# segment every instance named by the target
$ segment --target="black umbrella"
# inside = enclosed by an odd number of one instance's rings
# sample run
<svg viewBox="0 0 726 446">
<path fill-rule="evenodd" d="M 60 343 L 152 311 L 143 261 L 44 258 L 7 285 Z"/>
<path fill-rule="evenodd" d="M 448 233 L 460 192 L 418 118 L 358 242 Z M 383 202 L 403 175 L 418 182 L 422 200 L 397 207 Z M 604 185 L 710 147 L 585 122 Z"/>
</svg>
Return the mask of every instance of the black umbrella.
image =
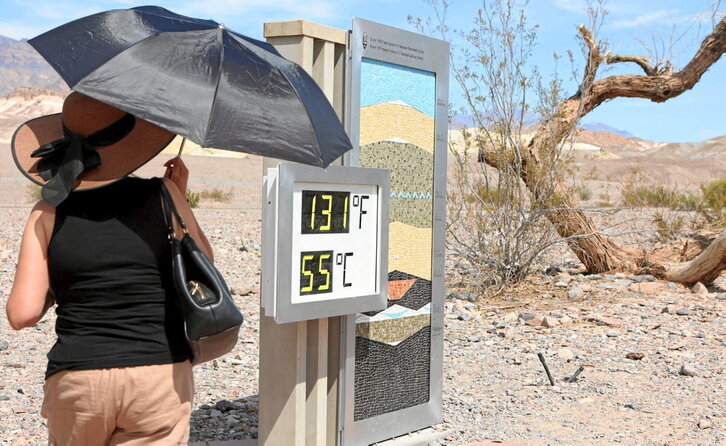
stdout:
<svg viewBox="0 0 726 446">
<path fill-rule="evenodd" d="M 113 10 L 92 15 L 65 24 L 28 41 L 53 67 L 72 89 L 114 106 L 192 140 L 201 146 L 246 152 L 324 167 L 353 147 L 330 103 L 313 80 L 300 66 L 285 59 L 269 44 L 238 34 L 213 21 L 189 18 L 156 6 L 146 6 L 124 10 Z"/>
</svg>

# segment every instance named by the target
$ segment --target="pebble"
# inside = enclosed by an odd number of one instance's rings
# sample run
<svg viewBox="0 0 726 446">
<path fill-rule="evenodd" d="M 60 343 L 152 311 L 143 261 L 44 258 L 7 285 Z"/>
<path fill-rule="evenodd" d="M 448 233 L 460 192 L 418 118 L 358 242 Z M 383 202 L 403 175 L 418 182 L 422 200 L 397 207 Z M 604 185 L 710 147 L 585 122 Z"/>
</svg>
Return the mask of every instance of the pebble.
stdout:
<svg viewBox="0 0 726 446">
<path fill-rule="evenodd" d="M 566 284 L 570 282 L 572 278 L 569 273 L 564 272 L 557 274 L 554 279 L 555 285 L 556 287 L 558 283 L 562 283 Z"/>
<path fill-rule="evenodd" d="M 629 279 L 635 282 L 641 283 L 646 282 L 653 282 L 657 279 L 654 276 L 650 275 L 635 275 L 633 276 L 629 276 Z"/>
<path fill-rule="evenodd" d="M 601 283 L 595 286 L 602 289 L 619 289 L 626 288 L 630 286 L 632 282 L 626 279 L 619 279 L 610 282 Z"/>
<path fill-rule="evenodd" d="M 697 376 L 697 372 L 695 368 L 688 364 L 684 363 L 685 364 L 682 364 L 679 370 L 679 374 L 683 376 L 686 376 L 693 377 Z"/>
<path fill-rule="evenodd" d="M 708 290 L 705 286 L 705 285 L 700 282 L 698 282 L 692 287 L 691 291 L 696 294 L 701 295 L 703 295 L 708 294 Z"/>
<path fill-rule="evenodd" d="M 583 295 L 583 291 L 582 288 L 576 286 L 571 288 L 568 292 L 568 297 L 570 300 L 574 300 L 579 298 Z"/>
<path fill-rule="evenodd" d="M 645 353 L 641 352 L 630 352 L 625 355 L 625 356 L 627 359 L 634 360 L 640 360 L 644 358 L 645 357 Z"/>
<path fill-rule="evenodd" d="M 0 341 L 0 351 L 3 351 L 8 349 L 9 348 L 9 344 L 7 341 L 1 340 Z"/>
<path fill-rule="evenodd" d="M 546 316 L 544 317 L 543 317 L 541 322 L 541 326 L 548 328 L 556 327 L 556 326 L 560 325 L 560 323 L 555 317 L 551 316 Z"/>
<path fill-rule="evenodd" d="M 237 405 L 227 400 L 220 400 L 214 405 L 214 409 L 218 410 L 222 412 L 226 412 L 232 410 L 237 409 Z"/>
<path fill-rule="evenodd" d="M 707 429 L 711 427 L 712 426 L 712 422 L 710 420 L 706 419 L 700 419 L 698 423 L 698 427 L 701 429 Z"/>
<path fill-rule="evenodd" d="M 593 315 L 586 318 L 587 321 L 592 322 L 598 325 L 606 326 L 611 327 L 619 327 L 622 325 L 622 321 L 611 317 L 607 317 L 598 315 Z"/>
<path fill-rule="evenodd" d="M 607 337 L 616 337 L 620 336 L 621 333 L 615 330 L 609 330 L 605 333 Z"/>
<path fill-rule="evenodd" d="M 690 309 L 685 307 L 681 307 L 681 308 L 676 309 L 675 313 L 678 315 L 684 316 L 692 314 Z"/>
<path fill-rule="evenodd" d="M 575 353 L 571 350 L 568 348 L 564 348 L 559 350 L 557 354 L 559 358 L 563 360 L 568 362 L 574 359 L 575 357 Z"/>
<path fill-rule="evenodd" d="M 210 412 L 210 416 L 213 418 L 218 418 L 222 416 L 222 412 L 221 411 L 216 409 L 212 409 Z"/>
<path fill-rule="evenodd" d="M 675 314 L 677 308 L 673 305 L 667 305 L 667 306 L 663 308 L 661 312 L 667 314 Z"/>
</svg>

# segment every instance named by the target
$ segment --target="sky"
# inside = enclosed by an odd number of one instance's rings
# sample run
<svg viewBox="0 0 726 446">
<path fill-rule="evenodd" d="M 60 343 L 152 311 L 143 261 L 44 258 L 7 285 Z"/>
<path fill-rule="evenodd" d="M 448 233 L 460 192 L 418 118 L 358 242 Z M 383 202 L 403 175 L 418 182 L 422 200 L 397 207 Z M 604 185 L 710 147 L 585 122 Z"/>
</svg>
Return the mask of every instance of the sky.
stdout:
<svg viewBox="0 0 726 446">
<path fill-rule="evenodd" d="M 184 15 L 215 20 L 240 33 L 262 40 L 263 22 L 304 19 L 341 29 L 350 29 L 353 16 L 408 30 L 415 30 L 408 22 L 409 15 L 425 18 L 434 12 L 425 0 L 157 0 L 155 4 Z M 585 117 L 582 122 L 600 122 L 648 140 L 669 142 L 700 141 L 726 134 L 726 114 L 722 111 L 726 98 L 726 58 L 721 58 L 692 89 L 664 103 L 658 104 L 642 99 L 618 98 L 604 103 Z M 680 36 L 674 44 L 673 59 L 677 68 L 681 68 L 690 58 L 712 25 L 703 13 L 713 1 L 705 0 L 609 0 L 605 7 L 609 12 L 600 30 L 599 37 L 607 40 L 614 54 L 648 55 L 655 41 L 656 47 L 668 42 L 671 36 Z M 563 58 L 555 65 L 552 55 L 572 50 L 580 67 L 584 61 L 576 37 L 578 23 L 587 23 L 585 0 L 531 0 L 525 8 L 529 23 L 538 25 L 538 43 L 531 61 L 546 75 L 558 69 L 568 95 L 576 92 L 577 82 L 570 80 L 571 66 Z M 126 0 L 0 0 L 0 35 L 18 39 L 32 37 L 68 21 L 105 10 L 145 5 L 150 3 Z M 457 29 L 469 29 L 476 11 L 482 4 L 481 0 L 450 0 L 448 24 Z M 622 64 L 604 76 L 624 73 L 643 74 L 632 64 Z M 454 87 L 450 88 L 450 102 L 460 104 L 461 91 Z"/>
</svg>

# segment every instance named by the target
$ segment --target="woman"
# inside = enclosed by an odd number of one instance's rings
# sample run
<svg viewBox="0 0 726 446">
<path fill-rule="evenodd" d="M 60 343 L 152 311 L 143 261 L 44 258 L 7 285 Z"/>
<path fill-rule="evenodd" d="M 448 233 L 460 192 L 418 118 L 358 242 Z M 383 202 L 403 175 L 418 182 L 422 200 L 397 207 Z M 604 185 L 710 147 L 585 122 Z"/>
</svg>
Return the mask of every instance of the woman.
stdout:
<svg viewBox="0 0 726 446">
<path fill-rule="evenodd" d="M 170 249 L 161 206 L 161 180 L 127 177 L 132 172 L 159 153 L 175 136 L 169 132 L 75 91 L 65 99 L 62 114 L 46 116 L 24 123 L 15 133 L 12 144 L 14 158 L 23 175 L 43 186 L 43 199 L 32 210 L 22 238 L 15 279 L 6 307 L 9 324 L 17 330 L 37 324 L 54 301 L 57 305 L 56 342 L 49 354 L 41 415 L 48 418 L 49 445 L 111 445 L 187 444 L 193 392 L 190 350 L 184 338 L 182 317 L 177 307 L 171 279 Z M 212 250 L 185 199 L 188 171 L 178 157 L 166 163 L 165 183 L 194 240 L 211 260 Z"/>
</svg>

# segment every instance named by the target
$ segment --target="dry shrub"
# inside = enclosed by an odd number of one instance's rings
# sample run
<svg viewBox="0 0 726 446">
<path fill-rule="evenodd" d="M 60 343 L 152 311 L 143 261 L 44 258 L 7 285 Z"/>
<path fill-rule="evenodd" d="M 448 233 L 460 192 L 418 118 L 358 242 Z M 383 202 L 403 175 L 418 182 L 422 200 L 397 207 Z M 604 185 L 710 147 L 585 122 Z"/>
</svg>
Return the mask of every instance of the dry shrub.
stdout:
<svg viewBox="0 0 726 446">
<path fill-rule="evenodd" d="M 216 187 L 211 189 L 206 189 L 200 192 L 201 199 L 217 201 L 223 203 L 229 202 L 234 196 L 233 190 L 231 187 L 228 191 L 224 191 Z"/>
</svg>

